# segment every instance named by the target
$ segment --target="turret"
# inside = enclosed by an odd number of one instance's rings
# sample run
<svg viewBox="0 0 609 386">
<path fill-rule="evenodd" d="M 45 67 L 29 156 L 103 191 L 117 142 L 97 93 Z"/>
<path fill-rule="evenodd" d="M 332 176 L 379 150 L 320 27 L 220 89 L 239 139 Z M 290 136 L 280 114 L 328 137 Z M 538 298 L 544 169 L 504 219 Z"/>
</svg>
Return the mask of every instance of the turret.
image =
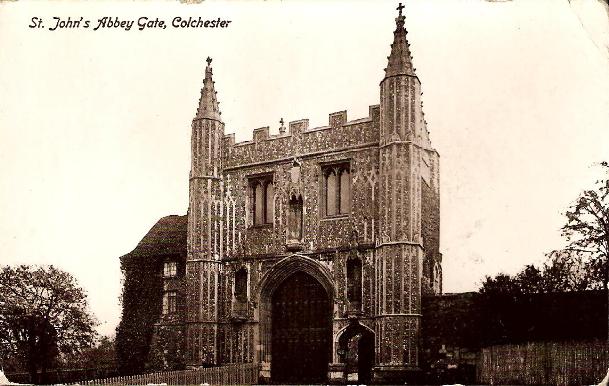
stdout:
<svg viewBox="0 0 609 386">
<path fill-rule="evenodd" d="M 192 122 L 191 148 L 192 152 L 190 179 L 187 240 L 187 269 L 186 273 L 187 291 L 187 334 L 192 338 L 187 340 L 187 345 L 196 345 L 187 348 L 187 365 L 194 366 L 217 364 L 216 340 L 218 316 L 217 288 L 221 279 L 222 239 L 222 161 L 224 129 L 212 75 L 211 58 L 208 57 L 203 87 L 196 114 Z"/>
<path fill-rule="evenodd" d="M 211 260 L 220 258 L 220 242 L 215 239 L 213 234 L 215 220 L 214 203 L 221 198 L 220 184 L 222 167 L 222 146 L 224 134 L 224 124 L 221 120 L 221 115 L 212 77 L 211 58 L 208 58 L 203 86 L 196 114 L 192 122 L 192 136 L 191 140 L 192 154 L 191 161 L 188 242 L 188 251 L 194 256 Z"/>
<path fill-rule="evenodd" d="M 208 57 L 207 60 L 208 65 L 205 70 L 205 76 L 196 114 L 192 122 L 192 139 L 191 180 L 195 178 L 218 177 L 221 166 L 221 141 L 224 136 L 224 124 L 221 119 L 221 113 L 219 109 L 219 104 L 212 77 L 213 73 L 211 66 L 212 59 Z"/>
<path fill-rule="evenodd" d="M 423 127 L 420 92 L 420 82 L 415 73 L 404 26 L 405 17 L 401 14 L 403 7 L 400 3 L 399 15 L 396 19 L 396 28 L 387 67 L 385 71 L 385 76 L 380 85 L 380 174 L 382 183 L 387 185 L 381 191 L 381 207 L 389 208 L 380 217 L 380 237 L 385 241 L 407 241 L 415 244 L 420 241 L 420 209 L 416 206 L 420 190 L 420 167 L 418 162 L 421 142 L 420 140 Z"/>
<path fill-rule="evenodd" d="M 380 334 L 377 338 L 382 345 L 378 358 L 380 368 L 392 369 L 395 374 L 415 370 L 419 367 L 418 338 L 420 330 L 421 295 L 421 270 L 424 255 L 421 234 L 421 145 L 420 134 L 423 122 L 420 100 L 420 83 L 414 69 L 404 26 L 405 18 L 402 14 L 403 7 L 400 3 L 393 41 L 384 77 L 380 84 L 379 194 L 379 239 L 377 253 L 380 282 L 377 287 L 376 327 Z"/>
<path fill-rule="evenodd" d="M 381 83 L 380 98 L 381 118 L 381 145 L 397 141 L 415 141 L 419 144 L 423 125 L 421 102 L 421 86 L 413 65 L 408 41 L 406 37 L 407 32 L 404 26 L 405 18 L 402 14 L 403 7 L 400 2 L 398 17 L 395 19 L 396 27 L 387 66 L 385 70 L 385 76 Z"/>
</svg>

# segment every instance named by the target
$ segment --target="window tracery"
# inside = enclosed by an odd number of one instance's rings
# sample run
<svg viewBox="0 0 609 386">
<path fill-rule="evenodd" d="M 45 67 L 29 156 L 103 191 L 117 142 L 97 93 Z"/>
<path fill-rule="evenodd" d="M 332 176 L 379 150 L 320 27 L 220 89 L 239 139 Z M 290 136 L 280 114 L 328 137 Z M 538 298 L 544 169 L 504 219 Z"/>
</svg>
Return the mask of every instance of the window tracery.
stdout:
<svg viewBox="0 0 609 386">
<path fill-rule="evenodd" d="M 349 163 L 340 163 L 342 164 L 328 165 L 323 167 L 323 214 L 327 217 L 346 215 L 350 213 L 351 199 L 351 176 Z"/>
<path fill-rule="evenodd" d="M 273 223 L 274 209 L 274 187 L 272 174 L 249 179 L 251 202 L 251 210 L 254 226 L 268 225 Z"/>
</svg>

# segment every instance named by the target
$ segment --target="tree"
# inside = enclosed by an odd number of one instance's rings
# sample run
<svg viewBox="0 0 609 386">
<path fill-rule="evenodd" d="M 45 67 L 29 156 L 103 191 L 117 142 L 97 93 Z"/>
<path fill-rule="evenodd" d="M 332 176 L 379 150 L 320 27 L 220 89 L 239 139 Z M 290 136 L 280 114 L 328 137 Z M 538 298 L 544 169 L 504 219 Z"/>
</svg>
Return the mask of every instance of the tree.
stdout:
<svg viewBox="0 0 609 386">
<path fill-rule="evenodd" d="M 62 358 L 64 363 L 63 368 L 78 369 L 94 369 L 98 371 L 115 371 L 117 366 L 116 359 L 115 344 L 115 340 L 113 337 L 101 336 L 94 346 L 86 348 L 79 352 L 71 355 L 67 355 Z"/>
<path fill-rule="evenodd" d="M 542 293 L 546 291 L 546 282 L 544 272 L 533 265 L 528 265 L 519 273 L 518 273 L 514 279 L 514 285 L 518 288 L 520 292 L 525 293 Z"/>
<path fill-rule="evenodd" d="M 479 305 L 480 315 L 477 316 L 485 322 L 480 324 L 480 332 L 482 343 L 488 345 L 497 344 L 510 339 L 514 339 L 514 331 L 519 331 L 520 329 L 517 325 L 521 319 L 513 316 L 519 314 L 518 308 L 522 302 L 522 289 L 519 280 L 515 277 L 501 273 L 493 277 L 487 276 L 482 284 L 477 297 L 475 298 Z"/>
<path fill-rule="evenodd" d="M 38 369 L 44 375 L 46 370 L 54 366 L 59 355 L 68 355 L 76 353 L 94 342 L 96 335 L 94 328 L 97 322 L 88 311 L 86 295 L 71 275 L 52 266 L 33 266 L 21 265 L 17 267 L 5 266 L 0 270 L 0 358 L 13 363 L 18 363 L 22 369 L 30 372 L 31 382 L 41 382 L 37 377 Z"/>
<path fill-rule="evenodd" d="M 603 316 L 607 315 L 605 294 L 601 291 L 580 291 L 578 286 L 586 282 L 579 280 L 580 276 L 576 275 L 575 285 L 571 287 L 568 271 L 562 269 L 561 264 L 549 264 L 550 270 L 545 267 L 539 269 L 529 265 L 518 274 L 513 276 L 502 274 L 486 278 L 479 292 L 473 299 L 476 306 L 476 314 L 471 316 L 482 345 L 491 345 L 523 342 L 537 340 L 589 339 L 603 337 L 606 332 L 606 324 Z"/>
<path fill-rule="evenodd" d="M 553 251 L 548 254 L 548 260 L 543 264 L 544 292 L 559 292 L 578 291 L 598 289 L 602 288 L 602 280 L 589 269 L 593 261 L 590 254 L 582 251 L 567 249 Z"/>
<path fill-rule="evenodd" d="M 528 265 L 520 272 L 512 276 L 502 273 L 492 278 L 487 276 L 479 292 L 494 296 L 552 293 L 589 290 L 601 288 L 602 283 L 594 273 L 589 270 L 593 261 L 587 253 L 567 249 L 553 251 L 547 255 L 547 261 L 539 268 L 533 265 Z"/>
<path fill-rule="evenodd" d="M 584 191 L 566 212 L 567 222 L 562 229 L 570 244 L 569 249 L 576 251 L 581 251 L 590 255 L 588 266 L 594 276 L 602 278 L 603 288 L 608 291 L 609 269 L 608 259 L 609 255 L 609 165 L 606 161 L 601 164 L 605 173 L 604 177 L 596 181 L 595 187 Z"/>
</svg>

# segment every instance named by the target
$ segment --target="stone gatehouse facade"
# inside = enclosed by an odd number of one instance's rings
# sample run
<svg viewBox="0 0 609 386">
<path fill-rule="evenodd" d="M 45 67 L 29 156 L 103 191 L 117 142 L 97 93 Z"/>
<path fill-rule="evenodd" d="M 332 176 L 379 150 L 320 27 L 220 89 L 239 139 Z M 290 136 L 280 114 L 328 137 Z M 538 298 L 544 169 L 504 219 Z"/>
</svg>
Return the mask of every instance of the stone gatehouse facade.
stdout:
<svg viewBox="0 0 609 386">
<path fill-rule="evenodd" d="M 306 119 L 282 124 L 277 135 L 270 135 L 268 126 L 253 131 L 253 140 L 236 144 L 234 134 L 225 134 L 209 57 L 197 111 L 192 123 L 191 165 L 185 253 L 165 254 L 162 259 L 162 311 L 153 331 L 152 350 L 166 363 L 179 355 L 186 367 L 252 362 L 260 363 L 260 380 L 286 383 L 363 381 L 396 379 L 419 368 L 422 295 L 442 293 L 442 257 L 439 251 L 439 155 L 431 144 L 422 109 L 420 80 L 414 72 L 401 6 L 384 78 L 380 82 L 380 103 L 369 107 L 369 116 L 349 121 L 346 110 L 330 114 L 327 126 L 310 128 Z"/>
</svg>

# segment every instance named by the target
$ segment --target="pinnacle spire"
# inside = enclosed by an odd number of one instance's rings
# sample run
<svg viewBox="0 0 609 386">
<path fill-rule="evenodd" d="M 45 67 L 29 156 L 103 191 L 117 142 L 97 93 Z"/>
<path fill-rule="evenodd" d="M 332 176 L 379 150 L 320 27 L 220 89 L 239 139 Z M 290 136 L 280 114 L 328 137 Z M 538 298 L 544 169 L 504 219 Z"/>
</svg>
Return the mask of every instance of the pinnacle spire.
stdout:
<svg viewBox="0 0 609 386">
<path fill-rule="evenodd" d="M 385 77 L 396 75 L 409 75 L 414 76 L 415 74 L 412 62 L 412 58 L 409 48 L 409 44 L 406 37 L 407 32 L 404 26 L 405 22 L 405 18 L 402 13 L 402 11 L 405 7 L 400 2 L 397 8 L 399 12 L 399 16 L 395 19 L 396 23 L 396 29 L 394 32 L 394 40 L 391 46 L 391 52 L 388 58 L 388 64 L 385 70 Z"/>
<path fill-rule="evenodd" d="M 219 105 L 214 87 L 212 76 L 213 75 L 211 65 L 212 59 L 208 56 L 206 60 L 207 64 L 205 71 L 205 77 L 203 82 L 204 84 L 202 89 L 196 116 L 195 118 L 211 119 L 221 121 L 220 114 Z"/>
</svg>

